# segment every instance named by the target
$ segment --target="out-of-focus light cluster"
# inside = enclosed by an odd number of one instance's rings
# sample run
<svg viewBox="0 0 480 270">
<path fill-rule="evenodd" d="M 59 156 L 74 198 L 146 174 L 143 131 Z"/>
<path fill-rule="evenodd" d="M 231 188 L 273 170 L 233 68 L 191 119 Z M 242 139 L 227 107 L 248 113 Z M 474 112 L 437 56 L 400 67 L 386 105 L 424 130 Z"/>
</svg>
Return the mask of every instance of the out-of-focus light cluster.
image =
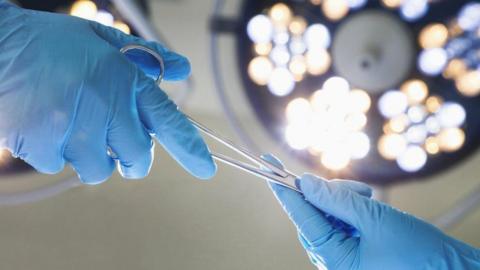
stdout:
<svg viewBox="0 0 480 270">
<path fill-rule="evenodd" d="M 462 8 L 457 17 L 446 25 L 439 23 L 435 23 L 427 25 L 421 30 L 418 41 L 420 45 L 423 49 L 420 53 L 418 60 L 418 68 L 425 74 L 429 76 L 435 76 L 442 75 L 446 79 L 450 79 L 455 81 L 455 85 L 458 91 L 465 96 L 472 97 L 480 94 L 480 3 L 471 2 L 467 4 Z"/>
<path fill-rule="evenodd" d="M 328 51 L 331 41 L 330 31 L 322 24 L 313 24 L 309 25 L 305 18 L 295 15 L 289 6 L 279 2 L 267 10 L 265 14 L 259 14 L 250 19 L 247 26 L 247 33 L 250 39 L 254 43 L 253 48 L 255 56 L 248 65 L 248 73 L 251 80 L 258 85 L 267 86 L 270 92 L 277 96 L 287 96 L 294 90 L 296 83 L 302 81 L 307 74 L 314 75 L 322 75 L 330 69 L 331 63 L 331 57 Z"/>
<path fill-rule="evenodd" d="M 354 10 L 359 9 L 363 7 L 367 4 L 368 0 L 309 0 L 313 5 L 317 5 L 321 7 L 322 12 L 326 18 L 332 21 L 337 21 L 342 19 L 347 16 L 350 10 Z"/>
<path fill-rule="evenodd" d="M 410 22 L 418 20 L 425 16 L 427 14 L 429 7 L 429 0 L 381 0 L 382 4 L 386 7 L 392 9 L 399 9 L 400 14 L 405 20 Z"/>
<path fill-rule="evenodd" d="M 378 104 L 379 111 L 386 120 L 383 129 L 384 133 L 378 142 L 378 151 L 383 158 L 396 161 L 399 167 L 406 172 L 416 172 L 425 166 L 429 155 L 435 155 L 441 152 L 455 152 L 463 146 L 465 139 L 465 134 L 462 128 L 466 119 L 466 111 L 461 105 L 453 102 L 444 102 L 439 96 L 429 96 L 428 86 L 421 80 L 412 79 L 406 82 L 397 90 L 385 92 L 380 98 Z"/>
<path fill-rule="evenodd" d="M 94 2 L 87 0 L 79 0 L 72 4 L 70 11 L 70 15 L 97 22 L 107 26 L 113 27 L 127 34 L 131 33 L 130 27 L 122 21 L 115 20 L 113 15 L 109 12 L 105 10 L 99 10 L 97 6 Z"/>
<path fill-rule="evenodd" d="M 351 89 L 349 83 L 341 77 L 330 77 L 323 85 L 322 89 L 316 91 L 308 98 L 298 98 L 291 100 L 286 109 L 287 126 L 285 132 L 285 138 L 290 147 L 299 150 L 308 150 L 312 155 L 317 156 L 323 166 L 331 170 L 341 170 L 348 166 L 352 160 L 364 158 L 370 152 L 370 139 L 363 131 L 367 123 L 367 118 L 366 114 L 369 110 L 371 105 L 371 98 L 365 91 L 358 89 Z"/>
</svg>

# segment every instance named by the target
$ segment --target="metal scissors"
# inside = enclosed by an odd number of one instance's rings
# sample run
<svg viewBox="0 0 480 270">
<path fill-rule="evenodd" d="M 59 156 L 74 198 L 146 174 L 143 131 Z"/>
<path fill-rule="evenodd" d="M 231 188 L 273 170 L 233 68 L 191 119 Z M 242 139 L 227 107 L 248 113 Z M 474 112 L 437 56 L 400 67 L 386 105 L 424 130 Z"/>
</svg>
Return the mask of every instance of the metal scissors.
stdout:
<svg viewBox="0 0 480 270">
<path fill-rule="evenodd" d="M 286 170 L 281 169 L 257 156 L 245 149 L 235 145 L 234 143 L 229 140 L 222 137 L 212 130 L 208 128 L 186 115 L 190 122 L 200 131 L 214 139 L 229 148 L 257 165 L 255 166 L 245 163 L 220 153 L 212 152 L 212 157 L 216 160 L 244 171 L 267 180 L 286 187 L 301 193 L 295 182 L 299 177 Z M 164 60 L 157 52 L 143 45 L 128 45 L 120 49 L 120 52 L 124 54 L 132 50 L 140 50 L 148 54 L 156 59 L 160 66 L 160 71 L 156 81 L 159 86 L 162 81 L 164 76 Z"/>
</svg>

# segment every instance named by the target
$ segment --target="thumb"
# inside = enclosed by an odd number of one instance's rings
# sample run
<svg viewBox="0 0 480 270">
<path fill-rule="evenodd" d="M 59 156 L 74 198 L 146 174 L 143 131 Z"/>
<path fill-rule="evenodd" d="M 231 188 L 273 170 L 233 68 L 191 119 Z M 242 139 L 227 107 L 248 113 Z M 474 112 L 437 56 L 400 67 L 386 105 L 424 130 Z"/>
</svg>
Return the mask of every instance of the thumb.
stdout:
<svg viewBox="0 0 480 270">
<path fill-rule="evenodd" d="M 128 35 L 114 28 L 110 27 L 94 22 L 89 22 L 92 28 L 98 36 L 114 47 L 119 50 L 128 45 L 142 45 L 157 52 L 162 58 L 164 62 L 164 80 L 171 81 L 179 81 L 184 80 L 190 76 L 191 70 L 190 64 L 187 58 L 169 50 L 160 44 L 155 42 L 147 41 L 141 38 L 132 35 Z M 133 50 L 125 55 L 143 70 L 149 77 L 156 78 L 159 73 L 159 67 L 158 62 L 154 57 L 145 55 L 147 54 Z"/>
<path fill-rule="evenodd" d="M 373 221 L 376 209 L 376 202 L 367 196 L 363 196 L 355 192 L 343 185 L 339 184 L 339 181 L 335 181 L 329 182 L 318 178 L 312 175 L 305 174 L 300 181 L 300 187 L 307 201 L 308 201 L 316 207 L 324 212 L 329 214 L 351 225 L 361 232 L 365 230 Z M 367 186 L 360 183 L 356 184 L 358 189 L 361 185 Z M 352 183 L 349 184 L 351 187 Z"/>
</svg>

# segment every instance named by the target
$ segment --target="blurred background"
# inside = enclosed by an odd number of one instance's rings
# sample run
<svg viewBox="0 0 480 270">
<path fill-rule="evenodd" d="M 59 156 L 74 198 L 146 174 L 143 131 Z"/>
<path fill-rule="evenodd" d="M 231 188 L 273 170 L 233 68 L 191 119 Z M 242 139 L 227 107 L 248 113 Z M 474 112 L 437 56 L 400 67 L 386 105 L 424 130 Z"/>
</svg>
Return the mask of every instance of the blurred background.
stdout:
<svg viewBox="0 0 480 270">
<path fill-rule="evenodd" d="M 480 246 L 479 223 L 480 183 L 478 176 L 480 133 L 480 5 L 477 1 L 367 0 L 217 0 L 205 1 L 183 0 L 24 1 L 15 2 L 26 8 L 65 13 L 100 22 L 123 31 L 161 42 L 190 58 L 193 69 L 192 79 L 184 83 L 163 85 L 172 98 L 190 115 L 214 130 L 257 153 L 272 153 L 281 158 L 290 170 L 299 174 L 306 171 L 330 178 L 345 178 L 363 181 L 375 186 L 377 198 L 435 224 L 451 235 L 474 246 Z M 125 181 L 117 174 L 105 184 L 93 187 L 80 185 L 70 168 L 55 176 L 39 175 L 21 162 L 3 153 L 0 171 L 0 268 L 12 269 L 312 269 L 309 260 L 297 240 L 295 230 L 263 181 L 220 164 L 217 176 L 210 181 L 199 181 L 187 174 L 158 146 L 151 175 L 140 181 Z"/>
</svg>

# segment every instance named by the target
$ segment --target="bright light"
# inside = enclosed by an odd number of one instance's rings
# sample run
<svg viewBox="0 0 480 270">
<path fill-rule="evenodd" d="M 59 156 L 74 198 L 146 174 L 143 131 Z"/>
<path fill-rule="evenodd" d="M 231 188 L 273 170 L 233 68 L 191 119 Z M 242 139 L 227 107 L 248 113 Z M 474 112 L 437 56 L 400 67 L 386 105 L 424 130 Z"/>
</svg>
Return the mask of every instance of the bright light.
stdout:
<svg viewBox="0 0 480 270">
<path fill-rule="evenodd" d="M 273 72 L 270 77 L 270 79 L 268 83 L 268 87 L 272 94 L 276 95 L 277 96 L 285 96 L 291 93 L 293 90 L 295 86 L 295 80 L 293 76 L 289 70 L 285 68 L 275 68 Z"/>
<path fill-rule="evenodd" d="M 366 116 L 364 114 L 360 113 L 354 113 L 347 115 L 345 119 L 345 125 L 349 131 L 358 131 L 363 129 L 366 125 L 368 120 Z"/>
<path fill-rule="evenodd" d="M 327 51 L 325 50 L 322 50 L 318 51 L 311 51 L 307 52 L 306 56 L 307 68 L 308 72 L 313 75 L 321 75 L 327 72 L 329 69 L 331 65 L 331 57 Z"/>
<path fill-rule="evenodd" d="M 428 135 L 428 133 L 427 128 L 423 125 L 414 125 L 407 129 L 406 136 L 408 142 L 416 144 L 422 144 L 426 139 Z"/>
<path fill-rule="evenodd" d="M 256 15 L 248 22 L 247 27 L 247 33 L 249 37 L 253 42 L 258 43 L 270 43 L 274 30 L 272 22 L 267 16 L 263 15 Z"/>
<path fill-rule="evenodd" d="M 378 150 L 379 152 L 385 159 L 392 160 L 396 159 L 399 156 L 405 151 L 407 147 L 407 143 L 406 139 L 402 135 L 396 134 L 387 134 L 382 136 L 379 140 L 378 145 Z"/>
<path fill-rule="evenodd" d="M 288 42 L 290 38 L 290 36 L 288 32 L 286 31 L 280 31 L 273 35 L 273 40 L 276 45 L 286 45 Z"/>
<path fill-rule="evenodd" d="M 378 105 L 380 112 L 384 117 L 389 118 L 399 115 L 405 112 L 408 106 L 408 101 L 407 96 L 403 93 L 399 91 L 389 91 L 384 93 L 379 100 Z"/>
<path fill-rule="evenodd" d="M 331 40 L 331 39 L 330 33 L 327 27 L 322 24 L 311 24 L 307 29 L 304 36 L 305 42 L 307 46 L 310 51 L 322 51 L 330 46 Z"/>
<path fill-rule="evenodd" d="M 460 11 L 458 22 L 458 23 L 461 28 L 465 30 L 476 30 L 474 29 L 480 26 L 480 3 L 471 3 L 467 5 Z"/>
<path fill-rule="evenodd" d="M 115 27 L 116 29 L 121 31 L 126 34 L 131 34 L 131 30 L 129 26 L 126 24 L 120 21 L 115 21 L 113 25 L 114 29 Z"/>
<path fill-rule="evenodd" d="M 98 10 L 96 5 L 94 2 L 87 0 L 79 0 L 81 1 L 76 1 L 72 6 L 70 10 L 70 15 L 90 20 L 94 19 L 96 15 Z"/>
<path fill-rule="evenodd" d="M 306 72 L 307 70 L 306 62 L 304 57 L 299 55 L 300 56 L 295 56 L 291 61 L 289 65 L 289 69 L 294 76 L 297 81 L 301 80 Z"/>
<path fill-rule="evenodd" d="M 466 117 L 466 113 L 464 108 L 459 104 L 451 102 L 446 102 L 440 109 L 437 116 L 442 127 L 446 128 L 459 127 L 464 124 Z"/>
<path fill-rule="evenodd" d="M 304 33 L 307 26 L 307 22 L 303 17 L 297 16 L 292 20 L 292 21 L 289 26 L 289 29 L 292 34 L 297 35 L 301 35 Z"/>
<path fill-rule="evenodd" d="M 367 0 L 347 0 L 347 2 L 348 6 L 352 9 L 358 9 L 364 6 L 369 1 Z"/>
<path fill-rule="evenodd" d="M 434 134 L 436 134 L 440 132 L 441 130 L 441 126 L 439 121 L 437 117 L 433 116 L 429 116 L 425 122 L 425 125 L 429 133 Z"/>
<path fill-rule="evenodd" d="M 412 123 L 419 123 L 425 120 L 427 113 L 426 109 L 424 106 L 418 105 L 419 106 L 414 106 L 409 108 L 407 112 L 409 119 Z"/>
<path fill-rule="evenodd" d="M 269 13 L 270 17 L 275 24 L 281 26 L 287 26 L 290 22 L 292 18 L 292 12 L 291 10 L 286 4 L 282 3 L 277 3 L 271 8 Z"/>
<path fill-rule="evenodd" d="M 463 145 L 465 141 L 465 134 L 462 129 L 456 128 L 448 128 L 450 129 L 446 129 L 442 130 L 438 136 L 439 144 L 442 151 L 449 152 L 453 152 L 459 150 Z"/>
<path fill-rule="evenodd" d="M 275 46 L 271 52 L 270 56 L 274 63 L 278 66 L 285 66 L 290 60 L 291 55 L 290 54 L 288 49 L 284 46 Z"/>
<path fill-rule="evenodd" d="M 417 146 L 410 146 L 398 157 L 397 162 L 398 166 L 403 170 L 407 172 L 414 172 L 418 171 L 424 167 L 426 163 L 427 159 L 427 155 L 426 153 L 421 147 Z"/>
<path fill-rule="evenodd" d="M 434 155 L 439 153 L 440 152 L 440 148 L 438 140 L 436 137 L 430 137 L 426 139 L 424 147 L 428 154 Z"/>
<path fill-rule="evenodd" d="M 269 55 L 272 49 L 272 44 L 270 43 L 257 43 L 254 45 L 254 49 L 257 55 L 265 56 Z"/>
<path fill-rule="evenodd" d="M 449 36 L 448 29 L 443 24 L 439 23 L 430 24 L 423 28 L 419 36 L 419 43 L 424 49 L 437 48 L 443 47 L 446 43 L 448 39 L 448 34 Z"/>
<path fill-rule="evenodd" d="M 442 48 L 434 48 L 432 49 L 427 49 L 421 52 L 418 61 L 418 65 L 421 71 L 428 75 L 434 76 L 441 74 L 448 62 L 448 57 L 446 51 Z"/>
<path fill-rule="evenodd" d="M 348 148 L 350 149 L 351 153 L 351 158 L 354 159 L 361 159 L 367 156 L 368 153 L 370 149 L 370 141 L 368 137 L 365 133 L 360 132 L 357 132 L 349 134 L 347 141 Z"/>
<path fill-rule="evenodd" d="M 414 21 L 419 19 L 425 15 L 428 11 L 428 1 L 426 0 L 405 0 L 400 8 L 400 9 L 402 16 L 408 21 Z"/>
<path fill-rule="evenodd" d="M 371 105 L 371 101 L 370 97 L 366 91 L 358 89 L 355 89 L 349 92 L 348 102 L 348 105 L 350 108 L 352 112 L 358 112 L 365 113 L 369 110 Z"/>
<path fill-rule="evenodd" d="M 410 121 L 407 115 L 403 114 L 400 115 L 396 116 L 390 120 L 388 121 L 387 126 L 388 130 L 384 132 L 386 133 L 390 133 L 393 132 L 397 133 L 401 133 L 405 131 L 407 127 L 410 123 Z"/>
<path fill-rule="evenodd" d="M 431 113 L 436 113 L 441 107 L 443 103 L 443 101 L 440 97 L 436 96 L 432 96 L 428 97 L 425 103 L 426 105 L 427 110 Z"/>
<path fill-rule="evenodd" d="M 452 59 L 448 64 L 443 73 L 443 76 L 448 79 L 455 79 L 462 75 L 466 73 L 468 68 L 466 64 L 463 60 L 459 59 Z"/>
<path fill-rule="evenodd" d="M 323 90 L 327 91 L 338 92 L 336 93 L 341 93 L 342 96 L 350 91 L 350 86 L 348 82 L 348 81 L 341 77 L 331 77 L 324 82 L 323 86 Z"/>
<path fill-rule="evenodd" d="M 306 51 L 307 47 L 305 43 L 302 38 L 295 38 L 290 42 L 289 47 L 291 52 L 296 55 L 300 55 L 304 53 Z"/>
<path fill-rule="evenodd" d="M 476 96 L 480 94 L 480 71 L 476 70 L 475 71 L 471 71 L 463 75 L 459 76 L 456 80 L 456 86 L 459 92 L 466 96 L 471 97 Z"/>
<path fill-rule="evenodd" d="M 350 155 L 349 150 L 345 148 L 347 147 L 343 147 L 335 148 L 331 147 L 324 151 L 321 158 L 321 162 L 327 169 L 334 170 L 339 170 L 343 169 L 349 165 L 350 161 Z"/>
<path fill-rule="evenodd" d="M 312 109 L 309 101 L 303 98 L 297 98 L 291 101 L 290 101 L 286 108 L 286 117 L 288 122 L 291 123 L 297 123 L 308 124 L 311 118 L 312 114 Z"/>
<path fill-rule="evenodd" d="M 269 81 L 273 71 L 273 65 L 269 59 L 265 57 L 261 56 L 255 58 L 250 61 L 248 68 L 248 73 L 250 77 L 256 84 L 261 85 L 266 85 Z"/>
<path fill-rule="evenodd" d="M 286 129 L 285 134 L 285 138 L 290 147 L 297 150 L 303 150 L 307 148 L 310 144 L 310 140 L 308 127 L 303 125 L 289 125 Z"/>
<path fill-rule="evenodd" d="M 406 82 L 400 87 L 400 88 L 403 93 L 407 95 L 408 100 L 410 104 L 417 104 L 421 103 L 425 100 L 428 95 L 429 92 L 428 87 L 426 83 L 420 80 L 410 80 Z"/>
<path fill-rule="evenodd" d="M 397 8 L 401 6 L 404 1 L 405 0 L 382 0 L 382 2 L 386 7 L 390 8 L 394 9 L 392 8 Z"/>
<path fill-rule="evenodd" d="M 322 10 L 325 16 L 329 19 L 333 21 L 336 21 L 341 19 L 347 15 L 349 11 L 349 7 L 347 1 L 345 0 L 324 0 L 322 4 Z"/>
<path fill-rule="evenodd" d="M 113 26 L 114 22 L 114 18 L 112 14 L 106 11 L 102 10 L 100 10 L 96 15 L 94 20 L 97 22 L 107 26 Z"/>
</svg>

